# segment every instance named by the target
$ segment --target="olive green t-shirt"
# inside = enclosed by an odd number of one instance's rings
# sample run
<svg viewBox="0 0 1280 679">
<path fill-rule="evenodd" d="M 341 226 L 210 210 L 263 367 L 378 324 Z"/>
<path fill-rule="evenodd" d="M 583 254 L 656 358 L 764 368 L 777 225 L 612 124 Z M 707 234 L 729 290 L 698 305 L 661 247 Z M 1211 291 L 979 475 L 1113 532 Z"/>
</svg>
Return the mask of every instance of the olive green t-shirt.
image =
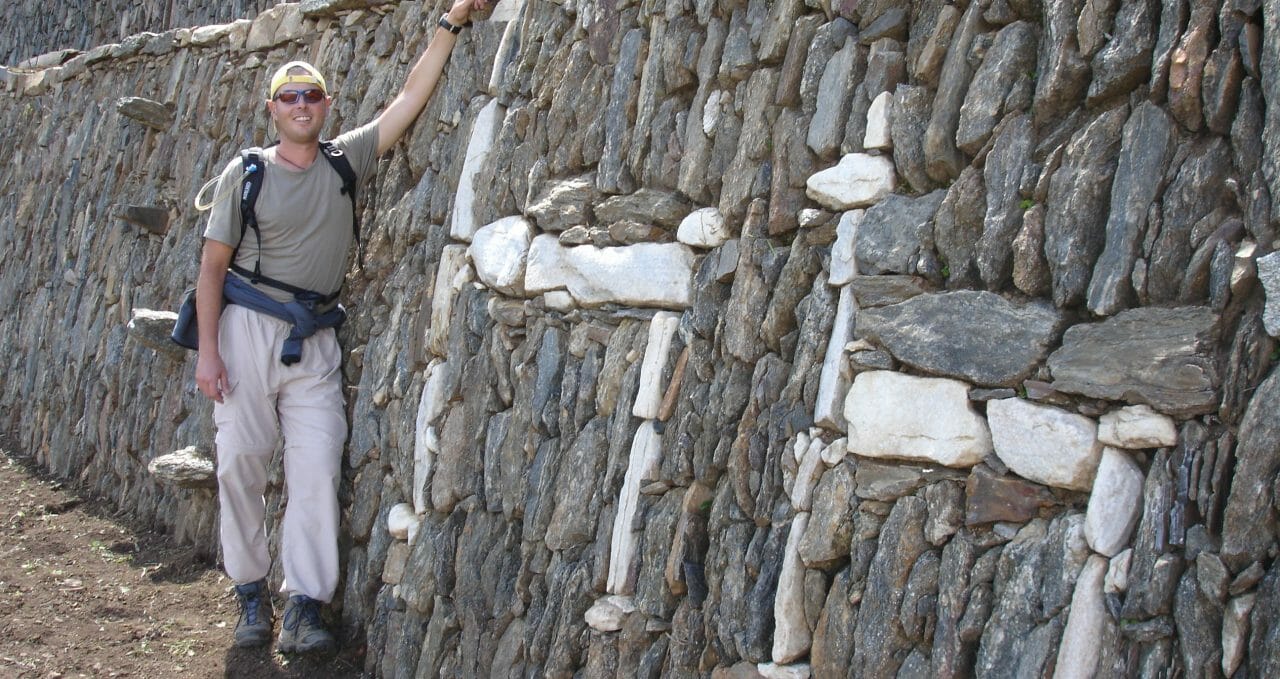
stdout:
<svg viewBox="0 0 1280 679">
<path fill-rule="evenodd" d="M 340 289 L 347 269 L 348 256 L 353 237 L 351 200 L 341 190 L 343 181 L 326 159 L 319 155 L 305 171 L 299 171 L 278 159 L 275 146 L 263 151 L 264 178 L 255 209 L 261 235 L 261 273 L 266 276 L 305 289 L 328 295 Z M 257 238 L 251 229 L 241 240 L 240 186 L 243 175 L 241 158 L 237 155 L 222 172 L 217 195 L 226 195 L 213 207 L 203 236 L 233 247 L 240 243 L 234 263 L 252 272 L 260 258 Z M 361 184 L 373 171 L 376 165 L 378 134 L 375 122 L 332 139 L 335 146 L 344 152 Z M 258 288 L 279 302 L 292 302 L 292 295 L 267 285 Z M 228 187 L 227 182 L 235 183 L 235 190 Z"/>
</svg>

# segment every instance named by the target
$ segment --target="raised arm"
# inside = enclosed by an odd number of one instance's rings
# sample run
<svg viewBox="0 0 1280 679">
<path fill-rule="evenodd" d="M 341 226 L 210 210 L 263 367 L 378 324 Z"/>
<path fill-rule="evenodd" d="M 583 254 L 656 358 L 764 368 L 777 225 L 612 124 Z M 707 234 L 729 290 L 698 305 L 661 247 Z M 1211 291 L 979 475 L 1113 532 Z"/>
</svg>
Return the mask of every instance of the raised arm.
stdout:
<svg viewBox="0 0 1280 679">
<path fill-rule="evenodd" d="M 457 39 L 456 35 L 442 27 L 437 27 L 429 45 L 412 68 L 402 89 L 376 120 L 378 129 L 378 154 L 383 153 L 396 143 L 426 105 L 442 73 L 445 64 Z M 462 26 L 466 24 L 473 9 L 482 9 L 491 3 L 486 0 L 456 0 L 446 15 L 449 23 L 455 26 Z"/>
</svg>

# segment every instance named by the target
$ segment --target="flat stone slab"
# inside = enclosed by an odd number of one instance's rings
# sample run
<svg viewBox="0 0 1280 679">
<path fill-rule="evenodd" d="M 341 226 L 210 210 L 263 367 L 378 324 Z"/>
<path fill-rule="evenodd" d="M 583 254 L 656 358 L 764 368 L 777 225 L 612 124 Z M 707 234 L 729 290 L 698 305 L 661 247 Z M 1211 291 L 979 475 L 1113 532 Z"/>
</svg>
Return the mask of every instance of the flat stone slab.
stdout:
<svg viewBox="0 0 1280 679">
<path fill-rule="evenodd" d="M 1102 444 L 1097 440 L 1097 425 L 1092 419 L 1056 408 L 1032 403 L 1018 398 L 991 400 L 987 405 L 987 417 L 996 454 L 1009 469 L 1026 479 L 1046 485 L 1080 491 L 1090 491 L 1101 457 Z"/>
<path fill-rule="evenodd" d="M 992 292 L 964 290 L 932 294 L 922 294 L 895 305 L 861 310 L 857 317 L 856 335 L 878 342 L 898 360 L 926 372 L 965 380 L 985 386 L 1016 386 L 1037 368 L 1056 341 L 1063 320 L 1060 312 L 1046 304 L 1016 304 Z"/>
<path fill-rule="evenodd" d="M 194 445 L 174 452 L 156 457 L 148 463 L 147 470 L 160 481 L 164 483 L 184 488 L 217 488 L 217 481 L 214 460 L 204 451 Z"/>
<path fill-rule="evenodd" d="M 505 294 L 515 296 L 522 294 L 525 265 L 529 247 L 534 233 L 533 226 L 521 216 L 510 216 L 478 229 L 475 233 L 468 251 L 478 278 L 489 287 Z"/>
<path fill-rule="evenodd" d="M 845 414 L 849 433 L 847 446 L 850 453 L 864 457 L 911 460 L 936 463 L 952 467 L 968 467 L 978 463 L 992 451 L 991 437 L 985 421 L 973 410 L 967 397 L 968 385 L 952 379 L 916 377 L 888 371 L 872 371 L 859 374 L 854 380 L 845 401 Z"/>
<path fill-rule="evenodd" d="M 1061 348 L 1051 354 L 1048 361 L 1055 390 L 1097 398 L 1149 405 L 1159 412 L 1176 416 L 1186 416 L 1213 412 L 1217 407 L 1221 378 L 1216 354 L 1219 334 L 1219 319 L 1210 309 L 1203 307 L 1162 308 L 1148 307 L 1126 311 L 1099 323 L 1075 325 L 1066 331 Z"/>
<path fill-rule="evenodd" d="M 526 294 L 534 295 L 555 290 L 567 290 L 581 306 L 596 307 L 609 303 L 637 306 L 676 309 L 686 309 L 691 303 L 693 269 L 695 258 L 692 250 L 682 243 L 660 244 L 645 243 L 621 247 L 600 248 L 589 246 L 563 247 L 555 236 L 545 234 L 535 237 L 530 248 L 525 276 Z"/>
</svg>

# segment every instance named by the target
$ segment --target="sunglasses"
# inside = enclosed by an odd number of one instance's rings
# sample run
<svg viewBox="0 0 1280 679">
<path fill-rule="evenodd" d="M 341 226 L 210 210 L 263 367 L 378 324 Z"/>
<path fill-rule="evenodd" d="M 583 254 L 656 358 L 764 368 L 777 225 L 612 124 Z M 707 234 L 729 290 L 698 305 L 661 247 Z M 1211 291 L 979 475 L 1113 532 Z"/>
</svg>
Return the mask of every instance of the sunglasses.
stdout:
<svg viewBox="0 0 1280 679">
<path fill-rule="evenodd" d="M 310 104 L 317 104 L 324 100 L 325 96 L 324 92 L 319 89 L 309 89 L 305 90 L 281 90 L 276 93 L 275 100 L 287 105 L 292 105 L 297 103 L 301 99 Z"/>
</svg>

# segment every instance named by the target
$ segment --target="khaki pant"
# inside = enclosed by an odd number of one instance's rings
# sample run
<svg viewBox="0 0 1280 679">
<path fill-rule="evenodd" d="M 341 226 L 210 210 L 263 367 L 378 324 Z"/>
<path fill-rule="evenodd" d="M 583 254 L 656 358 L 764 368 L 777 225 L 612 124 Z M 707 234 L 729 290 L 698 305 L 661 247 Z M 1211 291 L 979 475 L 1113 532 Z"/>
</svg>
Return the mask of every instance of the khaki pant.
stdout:
<svg viewBox="0 0 1280 679">
<path fill-rule="evenodd" d="M 218 468 L 221 542 L 227 575 L 238 585 L 265 578 L 271 565 L 264 527 L 267 468 L 281 434 L 284 440 L 284 469 L 287 503 L 282 526 L 280 552 L 284 575 L 283 592 L 306 595 L 323 602 L 330 601 L 338 583 L 338 540 L 339 512 L 337 490 L 347 429 L 341 385 L 341 352 L 333 329 L 325 329 L 304 341 L 301 362 L 285 367 L 278 358 L 291 326 L 273 317 L 231 304 L 222 313 L 219 330 L 219 348 L 232 390 L 214 408 Z"/>
</svg>

